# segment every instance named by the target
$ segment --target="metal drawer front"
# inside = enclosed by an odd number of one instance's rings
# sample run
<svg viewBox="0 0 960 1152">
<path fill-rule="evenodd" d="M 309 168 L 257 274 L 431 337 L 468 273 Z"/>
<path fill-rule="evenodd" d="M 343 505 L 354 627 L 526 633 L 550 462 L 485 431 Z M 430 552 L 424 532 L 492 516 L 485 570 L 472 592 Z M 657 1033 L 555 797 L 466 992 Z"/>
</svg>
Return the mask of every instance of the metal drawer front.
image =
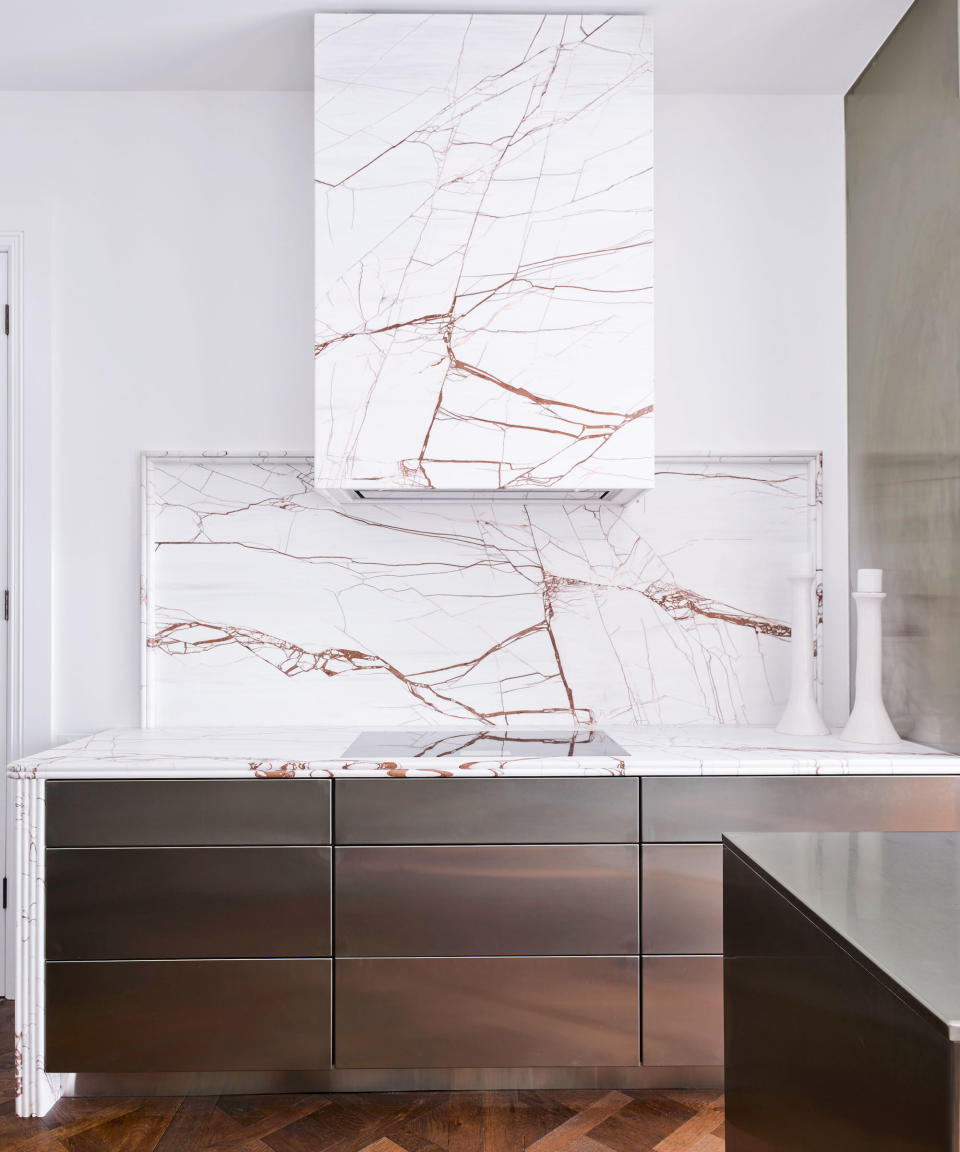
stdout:
<svg viewBox="0 0 960 1152">
<path fill-rule="evenodd" d="M 264 780 L 160 781 L 97 780 L 93 781 L 53 781 L 48 784 L 46 801 L 47 843 L 49 847 L 178 846 L 330 844 L 330 783 L 322 780 Z"/>
<path fill-rule="evenodd" d="M 249 848 L 97 849 L 52 849 L 47 852 L 47 958 L 53 960 L 197 958 L 209 957 L 330 956 L 330 847 Z"/>
<path fill-rule="evenodd" d="M 719 845 L 668 845 L 644 845 L 642 849 L 642 952 L 654 954 L 720 954 L 723 950 L 722 883 L 723 848 Z"/>
<path fill-rule="evenodd" d="M 612 778 L 519 778 L 482 780 L 438 779 L 336 780 L 336 844 L 626 843 L 639 840 L 639 779 L 620 777 Z"/>
<path fill-rule="evenodd" d="M 47 963 L 46 1070 L 77 1072 L 201 1071 L 208 1070 L 320 1069 L 330 1067 L 330 960 L 270 960 Z"/>
<path fill-rule="evenodd" d="M 350 959 L 336 960 L 335 1015 L 337 1066 L 347 1068 L 401 1068 L 619 1066 L 638 1064 L 638 959 L 623 957 L 518 958 Z"/>
<path fill-rule="evenodd" d="M 723 1064 L 723 960 L 721 956 L 643 957 L 642 964 L 643 998 L 642 1061 L 645 1066 L 707 1066 Z"/>
<path fill-rule="evenodd" d="M 336 955 L 341 956 L 415 956 L 635 954 L 639 953 L 638 915 L 639 853 L 638 845 L 344 847 L 336 849 Z"/>
<path fill-rule="evenodd" d="M 960 830 L 960 777 L 803 777 L 789 777 L 646 778 L 643 782 L 643 841 L 648 842 L 719 841 L 724 833 L 751 831 L 858 830 Z"/>
</svg>

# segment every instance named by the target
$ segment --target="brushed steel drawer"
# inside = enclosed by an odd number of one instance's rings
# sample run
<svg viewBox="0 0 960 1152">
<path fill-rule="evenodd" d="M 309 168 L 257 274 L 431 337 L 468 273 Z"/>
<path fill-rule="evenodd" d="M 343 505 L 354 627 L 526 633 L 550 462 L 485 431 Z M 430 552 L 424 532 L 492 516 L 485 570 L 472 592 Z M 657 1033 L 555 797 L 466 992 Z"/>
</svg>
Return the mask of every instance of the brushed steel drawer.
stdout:
<svg viewBox="0 0 960 1152">
<path fill-rule="evenodd" d="M 52 849 L 47 852 L 46 899 L 47 959 L 58 960 L 330 956 L 331 932 L 330 880 L 332 855 L 330 847 Z"/>
<path fill-rule="evenodd" d="M 330 782 L 323 780 L 204 780 L 179 781 L 89 780 L 85 781 L 51 781 L 46 788 L 46 830 L 48 847 L 180 846 L 330 844 Z"/>
<path fill-rule="evenodd" d="M 336 780 L 335 843 L 340 844 L 372 844 L 626 843 L 639 841 L 639 779 L 616 777 L 604 778 L 414 779 Z"/>
<path fill-rule="evenodd" d="M 522 958 L 340 959 L 335 960 L 335 1038 L 338 1068 L 405 1068 L 615 1066 L 637 1066 L 639 1031 L 638 959 L 625 957 L 526 957 Z"/>
<path fill-rule="evenodd" d="M 530 845 L 339 847 L 335 849 L 336 956 L 393 956 L 634 955 L 638 954 L 639 848 L 635 845 Z"/>
<path fill-rule="evenodd" d="M 714 1066 L 723 1064 L 723 956 L 645 956 L 642 960 L 642 1061 L 645 1066 Z"/>
<path fill-rule="evenodd" d="M 719 842 L 724 833 L 753 831 L 856 830 L 960 830 L 960 777 L 872 776 L 818 777 L 787 776 L 783 777 L 701 777 L 645 778 L 642 790 L 644 842 Z"/>
<path fill-rule="evenodd" d="M 331 1067 L 331 960 L 316 959 L 266 960 L 47 963 L 46 968 L 46 1067 L 49 1072 L 105 1072 L 322 1069 Z"/>
<path fill-rule="evenodd" d="M 653 954 L 718 954 L 723 952 L 722 877 L 723 850 L 721 845 L 705 844 L 690 845 L 661 844 L 642 846 L 642 952 Z"/>
</svg>

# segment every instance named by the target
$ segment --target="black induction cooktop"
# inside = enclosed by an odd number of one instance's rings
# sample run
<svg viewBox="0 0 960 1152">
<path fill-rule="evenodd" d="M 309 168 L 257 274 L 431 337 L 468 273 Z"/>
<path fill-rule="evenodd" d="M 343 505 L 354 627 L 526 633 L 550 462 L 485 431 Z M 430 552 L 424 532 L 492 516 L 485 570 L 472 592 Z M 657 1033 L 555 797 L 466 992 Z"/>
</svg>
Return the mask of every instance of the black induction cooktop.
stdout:
<svg viewBox="0 0 960 1152">
<path fill-rule="evenodd" d="M 516 730 L 509 732 L 498 730 L 464 731 L 448 729 L 435 729 L 431 731 L 392 731 L 374 730 L 361 733 L 345 752 L 346 757 L 407 758 L 426 758 L 460 756 L 497 759 L 606 756 L 622 758 L 627 755 L 620 746 L 602 731 L 596 729 L 566 730 Z"/>
</svg>

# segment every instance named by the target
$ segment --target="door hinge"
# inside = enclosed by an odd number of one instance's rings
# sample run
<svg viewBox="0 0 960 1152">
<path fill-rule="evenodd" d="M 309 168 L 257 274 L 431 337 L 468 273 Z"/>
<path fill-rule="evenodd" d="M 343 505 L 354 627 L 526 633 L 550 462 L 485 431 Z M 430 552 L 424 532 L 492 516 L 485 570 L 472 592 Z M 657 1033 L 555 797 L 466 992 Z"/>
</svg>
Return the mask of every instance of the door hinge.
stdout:
<svg viewBox="0 0 960 1152">
<path fill-rule="evenodd" d="M 9 622 L 10 595 L 8 590 L 4 590 L 4 620 Z"/>
<path fill-rule="evenodd" d="M 4 310 L 4 328 L 6 337 L 10 335 L 10 305 L 5 303 Z"/>
<path fill-rule="evenodd" d="M 2 882 L 2 908 L 4 911 L 7 907 L 7 889 L 8 891 L 7 877 L 4 875 Z"/>
</svg>

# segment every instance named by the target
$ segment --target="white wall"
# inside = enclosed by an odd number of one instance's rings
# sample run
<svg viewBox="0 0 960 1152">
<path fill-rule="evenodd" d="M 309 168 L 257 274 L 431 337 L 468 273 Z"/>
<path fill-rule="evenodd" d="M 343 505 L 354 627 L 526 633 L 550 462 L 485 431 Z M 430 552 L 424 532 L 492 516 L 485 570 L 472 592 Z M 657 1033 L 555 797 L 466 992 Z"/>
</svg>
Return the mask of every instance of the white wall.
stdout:
<svg viewBox="0 0 960 1152">
<path fill-rule="evenodd" d="M 657 450 L 662 453 L 686 450 L 768 452 L 818 448 L 824 452 L 824 678 L 827 722 L 843 723 L 848 711 L 848 641 L 846 419 L 845 163 L 842 97 L 824 96 L 672 96 L 658 99 L 656 124 Z"/>
<path fill-rule="evenodd" d="M 250 449 L 309 448 L 312 405 L 312 203 L 311 100 L 307 93 L 117 93 L 21 93 L 0 95 L 1 199 L 46 202 L 53 214 L 54 602 L 54 737 L 138 723 L 139 449 Z M 826 454 L 827 694 L 835 721 L 846 709 L 846 578 L 843 125 L 840 97 L 682 97 L 662 97 L 657 105 L 658 451 L 770 452 L 823 447 Z"/>
</svg>

